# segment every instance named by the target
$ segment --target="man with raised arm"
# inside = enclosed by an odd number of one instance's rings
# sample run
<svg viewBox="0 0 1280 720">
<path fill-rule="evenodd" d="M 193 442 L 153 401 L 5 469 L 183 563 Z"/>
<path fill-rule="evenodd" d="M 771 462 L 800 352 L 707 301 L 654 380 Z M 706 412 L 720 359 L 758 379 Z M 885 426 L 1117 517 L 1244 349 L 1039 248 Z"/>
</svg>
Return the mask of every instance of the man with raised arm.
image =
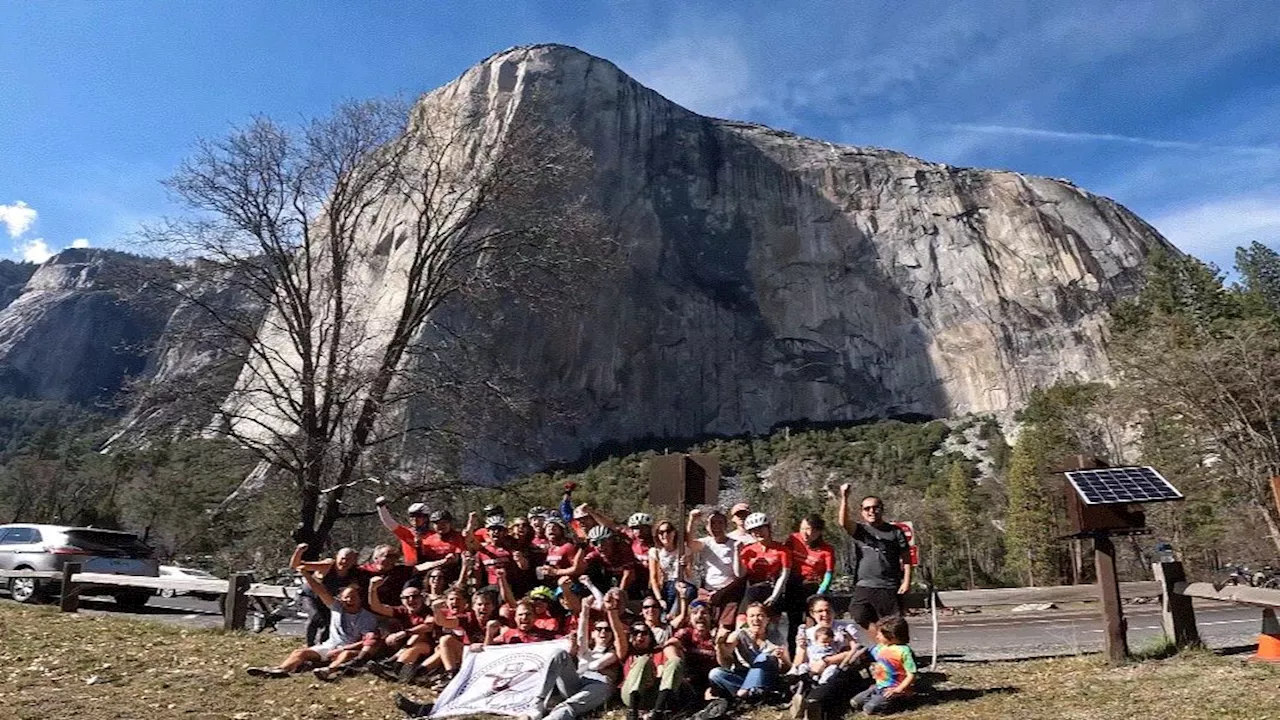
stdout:
<svg viewBox="0 0 1280 720">
<path fill-rule="evenodd" d="M 866 496 L 859 505 L 860 519 L 854 519 L 849 510 L 850 484 L 846 483 L 840 486 L 838 519 L 841 525 L 853 539 L 855 546 L 855 588 L 850 611 L 856 623 L 866 631 L 881 618 L 900 615 L 902 611 L 901 596 L 910 590 L 912 571 L 909 543 L 903 530 L 884 520 L 885 508 L 883 501 L 875 496 Z"/>
</svg>

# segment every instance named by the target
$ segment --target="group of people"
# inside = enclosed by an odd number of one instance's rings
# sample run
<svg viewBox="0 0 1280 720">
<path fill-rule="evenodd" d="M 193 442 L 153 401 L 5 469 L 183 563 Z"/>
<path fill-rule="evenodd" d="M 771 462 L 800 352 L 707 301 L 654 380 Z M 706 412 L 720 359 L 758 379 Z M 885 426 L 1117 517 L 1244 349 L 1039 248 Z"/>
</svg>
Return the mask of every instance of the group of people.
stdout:
<svg viewBox="0 0 1280 720">
<path fill-rule="evenodd" d="M 568 483 L 558 508 L 534 507 L 514 517 L 495 504 L 471 514 L 460 531 L 448 510 L 429 511 L 421 502 L 408 507 L 408 524 L 399 523 L 379 497 L 377 514 L 398 543 L 376 546 L 370 561 L 360 565 L 357 551 L 344 547 L 331 558 L 307 560 L 310 548 L 299 544 L 290 562 L 302 575 L 310 605 L 306 645 L 293 651 L 277 666 L 248 668 L 249 674 L 270 679 L 308 670 L 326 682 L 366 671 L 393 682 L 447 682 L 460 668 L 464 654 L 499 645 L 559 640 L 568 644 L 550 664 L 531 720 L 583 718 L 618 694 L 630 717 L 666 720 L 680 708 L 701 707 L 700 718 L 723 716 L 734 703 L 790 701 L 792 717 L 836 717 L 849 705 L 871 714 L 891 711 L 913 688 L 916 672 L 900 598 L 912 584 L 908 542 L 901 529 L 884 521 L 883 501 L 867 496 L 853 517 L 847 484 L 840 487 L 839 521 L 853 540 L 856 583 L 849 611 L 870 642 L 860 646 L 854 627 L 836 620 L 829 593 L 837 561 L 820 515 L 805 516 L 794 533 L 776 539 L 769 516 L 739 502 L 728 511 L 692 509 L 682 527 L 639 511 L 620 523 L 587 503 L 573 504 L 574 484 Z M 400 696 L 402 710 L 422 715 L 431 708 Z"/>
</svg>

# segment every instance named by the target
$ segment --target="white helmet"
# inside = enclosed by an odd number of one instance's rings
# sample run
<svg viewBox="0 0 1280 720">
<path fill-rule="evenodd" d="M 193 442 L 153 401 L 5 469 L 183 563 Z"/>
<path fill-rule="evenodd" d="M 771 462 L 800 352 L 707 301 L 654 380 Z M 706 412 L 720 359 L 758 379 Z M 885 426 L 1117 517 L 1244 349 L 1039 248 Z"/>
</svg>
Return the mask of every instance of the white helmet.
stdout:
<svg viewBox="0 0 1280 720">
<path fill-rule="evenodd" d="M 407 515 L 427 515 L 428 513 L 427 507 L 424 503 L 418 502 L 410 505 L 407 510 Z"/>
<path fill-rule="evenodd" d="M 486 529 L 506 529 L 507 526 L 505 517 L 500 515 L 495 515 L 487 517 L 485 525 Z"/>
<path fill-rule="evenodd" d="M 601 544 L 613 535 L 612 531 L 607 527 L 602 525 L 598 525 L 590 529 L 587 535 L 587 539 L 594 544 Z"/>
<path fill-rule="evenodd" d="M 637 512 L 630 516 L 627 522 L 628 527 L 632 528 L 644 525 L 653 525 L 653 519 L 651 515 L 641 512 Z"/>
<path fill-rule="evenodd" d="M 744 522 L 744 529 L 748 531 L 758 528 L 770 525 L 769 517 L 764 512 L 756 512 L 749 515 Z"/>
</svg>

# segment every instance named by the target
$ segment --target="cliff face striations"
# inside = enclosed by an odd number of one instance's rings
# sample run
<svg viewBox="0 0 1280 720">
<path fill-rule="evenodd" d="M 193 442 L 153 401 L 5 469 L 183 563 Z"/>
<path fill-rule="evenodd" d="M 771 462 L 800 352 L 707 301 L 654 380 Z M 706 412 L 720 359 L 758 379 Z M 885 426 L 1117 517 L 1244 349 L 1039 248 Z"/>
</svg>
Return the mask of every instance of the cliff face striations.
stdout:
<svg viewBox="0 0 1280 720">
<path fill-rule="evenodd" d="M 1151 227 L 1118 204 L 1061 181 L 931 163 L 888 150 L 835 145 L 753 125 L 696 115 L 642 86 L 608 62 L 564 46 L 534 46 L 498 53 L 420 100 L 416 113 L 466 118 L 476 138 L 499 142 L 517 120 L 565 127 L 593 156 L 587 197 L 623 250 L 623 268 L 569 318 L 524 305 L 486 313 L 483 320 L 504 368 L 513 368 L 542 401 L 569 412 L 513 422 L 493 420 L 475 442 L 474 474 L 499 475 L 577 458 L 591 448 L 634 440 L 759 432 L 783 423 L 845 421 L 899 414 L 945 415 L 1016 409 L 1032 389 L 1065 378 L 1106 379 L 1104 328 L 1109 306 L 1139 290 L 1146 254 L 1166 243 Z M 105 392 L 120 373 L 183 374 L 183 357 L 208 358 L 207 348 L 156 341 L 163 357 L 120 359 L 102 378 L 87 370 L 87 358 L 138 334 L 159 338 L 180 316 L 139 319 L 116 313 L 75 282 L 65 253 L 34 276 L 23 295 L 0 314 L 0 362 L 27 394 L 65 398 Z M 382 242 L 410 219 L 409 209 L 392 207 L 368 228 L 367 266 L 361 269 L 362 317 L 374 338 L 403 289 L 397 248 Z M 91 322 L 76 342 L 55 343 L 32 328 L 75 328 Z M 32 370 L 31 352 L 58 347 L 43 371 Z M 408 414 L 448 412 L 421 404 L 404 409 Z M 514 438 L 522 450 L 493 449 Z"/>
<path fill-rule="evenodd" d="M 532 388 L 571 409 L 574 421 L 530 427 L 494 427 L 493 436 L 514 435 L 535 440 L 549 459 L 568 460 L 597 445 L 641 439 L 759 432 L 781 423 L 843 421 L 897 414 L 943 415 L 1015 409 L 1031 389 L 1064 378 L 1099 379 L 1108 376 L 1103 330 L 1109 306 L 1139 289 L 1145 255 L 1165 240 L 1120 205 L 1060 181 L 935 164 L 886 150 L 835 145 L 753 125 L 697 116 L 640 85 L 608 62 L 563 46 L 538 46 L 499 53 L 420 101 L 421 109 L 474 118 L 476 135 L 498 138 L 520 113 L 536 113 L 538 121 L 566 125 L 594 157 L 589 197 L 625 250 L 626 266 L 619 280 L 595 292 L 589 309 L 566 322 L 515 309 L 492 319 L 505 366 L 520 368 Z M 392 212 L 370 234 L 371 245 L 408 216 Z M 374 274 L 384 294 L 397 292 L 394 274 Z M 527 467 L 545 458 L 510 457 L 512 464 Z"/>
</svg>

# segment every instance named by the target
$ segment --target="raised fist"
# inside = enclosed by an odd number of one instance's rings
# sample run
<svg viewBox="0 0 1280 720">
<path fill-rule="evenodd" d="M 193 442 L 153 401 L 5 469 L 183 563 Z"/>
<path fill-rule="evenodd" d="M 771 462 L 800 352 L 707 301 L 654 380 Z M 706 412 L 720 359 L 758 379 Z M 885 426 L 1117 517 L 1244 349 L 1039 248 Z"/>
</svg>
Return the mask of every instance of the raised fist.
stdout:
<svg viewBox="0 0 1280 720">
<path fill-rule="evenodd" d="M 376 576 L 371 579 L 369 584 L 371 588 L 375 588 L 380 586 L 384 584 L 386 579 L 384 576 Z"/>
<path fill-rule="evenodd" d="M 379 496 L 374 499 L 375 506 L 382 506 L 386 504 L 386 498 L 383 496 Z"/>
<path fill-rule="evenodd" d="M 577 483 L 572 481 L 564 483 L 563 488 L 564 492 L 567 494 L 571 493 L 575 491 L 577 487 Z"/>
<path fill-rule="evenodd" d="M 851 483 L 842 483 L 839 488 L 840 498 L 847 498 L 851 489 Z"/>
</svg>

